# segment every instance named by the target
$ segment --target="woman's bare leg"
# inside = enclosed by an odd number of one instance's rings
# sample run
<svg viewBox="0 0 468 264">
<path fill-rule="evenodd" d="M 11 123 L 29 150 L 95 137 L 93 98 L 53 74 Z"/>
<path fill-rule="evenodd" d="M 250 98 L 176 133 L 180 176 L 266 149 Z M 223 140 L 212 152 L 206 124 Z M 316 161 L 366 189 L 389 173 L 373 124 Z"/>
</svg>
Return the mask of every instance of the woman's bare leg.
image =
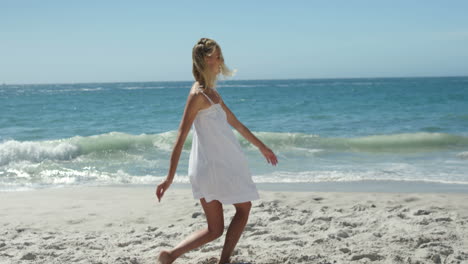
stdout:
<svg viewBox="0 0 468 264">
<path fill-rule="evenodd" d="M 176 259 L 188 251 L 201 246 L 213 240 L 222 236 L 224 229 L 224 222 L 223 209 L 222 205 L 218 200 L 214 200 L 207 204 L 203 197 L 200 201 L 206 216 L 208 227 L 201 230 L 195 232 L 188 237 L 171 250 L 167 251 L 161 251 L 158 259 L 159 263 L 164 264 L 168 264 L 173 263 L 175 259 Z"/>
<path fill-rule="evenodd" d="M 224 245 L 219 263 L 222 264 L 229 263 L 232 253 L 243 231 L 248 220 L 249 215 L 251 207 L 251 202 L 247 202 L 243 203 L 235 204 L 234 205 L 236 209 L 236 212 L 227 231 Z"/>
</svg>

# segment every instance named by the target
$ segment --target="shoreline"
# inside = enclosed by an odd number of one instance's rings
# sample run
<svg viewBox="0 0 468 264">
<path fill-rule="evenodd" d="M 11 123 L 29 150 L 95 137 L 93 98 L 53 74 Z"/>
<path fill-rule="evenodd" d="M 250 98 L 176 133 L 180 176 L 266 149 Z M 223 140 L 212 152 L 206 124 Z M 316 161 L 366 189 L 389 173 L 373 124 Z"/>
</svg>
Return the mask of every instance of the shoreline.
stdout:
<svg viewBox="0 0 468 264">
<path fill-rule="evenodd" d="M 453 193 L 468 194 L 468 183 L 445 183 L 421 181 L 405 181 L 383 180 L 361 180 L 357 181 L 337 182 L 328 182 L 274 183 L 255 183 L 259 191 L 300 192 L 342 192 L 351 193 L 355 192 L 388 193 Z M 26 192 L 38 190 L 52 190 L 66 188 L 147 188 L 154 188 L 159 182 L 152 184 L 107 184 L 99 185 L 95 184 L 83 185 L 47 186 L 35 188 L 28 188 L 16 190 L 0 189 L 0 193 L 19 192 Z M 174 182 L 171 188 L 178 189 L 191 189 L 190 183 L 180 183 Z"/>
<path fill-rule="evenodd" d="M 269 264 L 290 263 L 418 263 L 463 263 L 468 260 L 468 193 L 405 193 L 268 191 L 260 189 L 260 199 L 253 201 L 249 221 L 233 255 L 232 261 Z M 141 186 L 137 187 L 85 187 L 46 189 L 23 192 L 0 192 L 0 262 L 19 263 L 154 263 L 157 252 L 174 246 L 194 231 L 206 227 L 205 218 L 200 204 L 194 199 L 189 189 L 179 186 L 168 190 L 159 204 L 154 194 L 154 187 Z M 210 258 L 219 257 L 224 239 L 222 237 L 186 254 L 174 263 L 187 263 L 208 264 Z M 224 205 L 225 225 L 226 229 L 235 211 L 233 206 Z"/>
</svg>

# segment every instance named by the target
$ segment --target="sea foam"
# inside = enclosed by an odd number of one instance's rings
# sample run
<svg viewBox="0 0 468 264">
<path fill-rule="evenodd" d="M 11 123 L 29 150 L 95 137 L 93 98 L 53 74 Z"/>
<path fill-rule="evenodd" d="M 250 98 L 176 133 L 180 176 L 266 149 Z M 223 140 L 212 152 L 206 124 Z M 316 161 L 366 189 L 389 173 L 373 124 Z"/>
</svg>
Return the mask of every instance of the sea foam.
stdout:
<svg viewBox="0 0 468 264">
<path fill-rule="evenodd" d="M 54 160 L 68 160 L 76 157 L 79 153 L 79 148 L 75 145 L 65 142 L 63 143 L 53 144 L 46 142 L 21 142 L 13 140 L 10 140 L 0 144 L 0 167 L 15 161 L 23 161 L 40 162 L 47 159 Z"/>
<path fill-rule="evenodd" d="M 253 133 L 274 151 L 311 155 L 319 154 L 324 151 L 343 152 L 360 152 L 405 153 L 439 150 L 447 150 L 454 147 L 463 147 L 468 146 L 468 137 L 442 133 L 415 133 L 384 135 L 379 135 L 351 138 L 327 138 L 312 134 L 268 132 L 255 132 Z M 97 153 L 109 153 L 117 151 L 127 152 L 131 151 L 136 152 L 158 151 L 169 155 L 177 137 L 177 131 L 169 131 L 165 133 L 133 135 L 119 132 L 115 132 L 85 137 L 78 136 L 66 139 L 33 142 L 28 140 L 23 142 L 12 140 L 0 143 L 0 166 L 19 161 L 40 162 L 44 160 L 70 160 L 82 155 Z M 249 150 L 256 150 L 254 146 L 239 134 L 235 132 L 242 146 Z M 183 150 L 187 153 L 191 150 L 192 133 L 188 134 Z M 465 151 L 457 155 L 464 160 L 468 156 Z"/>
<path fill-rule="evenodd" d="M 462 152 L 457 154 L 457 157 L 463 159 L 468 160 L 468 151 L 464 152 Z"/>
</svg>

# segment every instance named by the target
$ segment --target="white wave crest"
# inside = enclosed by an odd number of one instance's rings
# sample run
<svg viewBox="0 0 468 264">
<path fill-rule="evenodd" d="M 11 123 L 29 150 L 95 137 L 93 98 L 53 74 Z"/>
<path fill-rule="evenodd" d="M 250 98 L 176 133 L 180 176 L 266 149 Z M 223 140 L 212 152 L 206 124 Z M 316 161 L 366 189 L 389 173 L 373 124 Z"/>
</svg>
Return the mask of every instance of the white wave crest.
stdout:
<svg viewBox="0 0 468 264">
<path fill-rule="evenodd" d="M 468 160 L 468 151 L 463 152 L 459 153 L 457 155 L 458 159 L 459 158 Z"/>
<path fill-rule="evenodd" d="M 6 165 L 12 162 L 22 161 L 39 162 L 49 159 L 50 160 L 68 160 L 76 157 L 79 153 L 79 148 L 75 145 L 68 143 L 60 143 L 54 144 L 42 142 L 22 142 L 11 140 L 0 144 L 0 166 Z"/>
</svg>

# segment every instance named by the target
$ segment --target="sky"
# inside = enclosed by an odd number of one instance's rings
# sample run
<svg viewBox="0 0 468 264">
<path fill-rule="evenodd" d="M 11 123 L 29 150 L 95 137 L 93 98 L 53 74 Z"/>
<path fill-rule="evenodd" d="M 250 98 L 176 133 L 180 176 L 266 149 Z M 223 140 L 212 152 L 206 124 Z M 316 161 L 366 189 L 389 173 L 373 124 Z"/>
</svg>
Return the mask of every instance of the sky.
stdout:
<svg viewBox="0 0 468 264">
<path fill-rule="evenodd" d="M 468 1 L 399 0 L 391 1 L 273 1 L 119 1 L 90 1 L 86 0 L 74 1 L 52 0 L 31 1 L 21 0 L 0 0 L 0 84 L 44 83 L 117 82 L 159 81 L 193 81 L 191 70 L 191 53 L 193 45 L 202 37 L 212 38 L 220 44 L 228 67 L 238 70 L 234 80 L 257 79 L 409 77 L 442 76 L 468 76 Z"/>
</svg>

